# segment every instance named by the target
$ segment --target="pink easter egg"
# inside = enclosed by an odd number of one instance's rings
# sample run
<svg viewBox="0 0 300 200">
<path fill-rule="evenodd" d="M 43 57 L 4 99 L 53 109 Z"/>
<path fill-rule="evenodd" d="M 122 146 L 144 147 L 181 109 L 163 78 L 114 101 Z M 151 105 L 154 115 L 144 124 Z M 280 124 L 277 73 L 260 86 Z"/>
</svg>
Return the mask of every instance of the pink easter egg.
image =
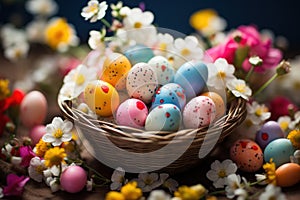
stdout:
<svg viewBox="0 0 300 200">
<path fill-rule="evenodd" d="M 46 127 L 43 125 L 38 125 L 36 126 L 35 126 L 31 129 L 29 133 L 29 137 L 30 137 L 32 141 L 32 145 L 36 145 L 42 137 L 46 132 Z"/>
<path fill-rule="evenodd" d="M 87 175 L 85 171 L 82 167 L 78 166 L 70 166 L 66 169 L 65 169 L 61 175 L 60 179 L 61 187 L 66 191 L 70 193 L 75 193 L 79 192 L 85 187 L 87 180 Z"/>
<path fill-rule="evenodd" d="M 25 95 L 25 96 L 20 106 L 20 118 L 23 125 L 29 128 L 32 128 L 33 126 L 43 124 L 44 121 L 46 117 L 47 111 L 47 101 L 45 97 L 41 92 L 37 91 L 32 91 Z"/>
</svg>

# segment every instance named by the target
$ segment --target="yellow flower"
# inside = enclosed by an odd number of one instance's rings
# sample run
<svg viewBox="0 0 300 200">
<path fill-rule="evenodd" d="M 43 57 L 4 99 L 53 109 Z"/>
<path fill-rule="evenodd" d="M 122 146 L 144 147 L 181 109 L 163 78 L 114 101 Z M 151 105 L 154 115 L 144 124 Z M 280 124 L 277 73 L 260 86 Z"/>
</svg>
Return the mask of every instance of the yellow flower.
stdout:
<svg viewBox="0 0 300 200">
<path fill-rule="evenodd" d="M 0 100 L 2 100 L 6 98 L 10 93 L 9 86 L 9 80 L 5 79 L 0 79 Z"/>
<path fill-rule="evenodd" d="M 75 45 L 77 38 L 75 35 L 75 32 L 73 28 L 69 25 L 65 19 L 61 18 L 58 18 L 51 21 L 50 22 L 47 26 L 45 32 L 45 38 L 46 42 L 50 47 L 54 49 L 63 51 L 66 50 L 69 45 Z"/>
<path fill-rule="evenodd" d="M 45 161 L 45 166 L 50 167 L 54 166 L 55 165 L 59 165 L 63 162 L 64 164 L 64 159 L 66 156 L 66 154 L 64 148 L 55 147 L 53 148 L 52 148 L 47 151 L 46 152 L 44 157 Z"/>
<path fill-rule="evenodd" d="M 121 188 L 121 192 L 125 198 L 127 200 L 136 200 L 141 198 L 142 196 L 142 190 L 139 188 L 137 188 L 137 182 L 130 182 L 128 183 Z"/>
<path fill-rule="evenodd" d="M 287 137 L 291 142 L 295 148 L 300 149 L 300 130 L 294 130 L 290 132 Z"/>
<path fill-rule="evenodd" d="M 179 187 L 177 191 L 174 194 L 174 196 L 179 198 L 183 200 L 198 200 L 204 196 L 206 192 L 206 190 L 202 185 L 198 184 L 199 185 L 191 186 L 193 187 L 183 186 Z"/>
<path fill-rule="evenodd" d="M 271 158 L 269 163 L 267 163 L 263 165 L 263 169 L 265 170 L 266 174 L 267 182 L 271 184 L 276 185 L 276 172 L 275 174 L 276 167 L 275 163 L 274 163 L 272 158 Z"/>
<path fill-rule="evenodd" d="M 35 147 L 36 147 L 36 152 L 35 152 L 38 157 L 42 157 L 44 156 L 46 151 L 50 148 L 51 148 L 51 147 L 50 143 L 44 142 L 41 138 L 38 143 L 37 143 Z"/>
<path fill-rule="evenodd" d="M 218 15 L 215 10 L 209 9 L 205 9 L 194 13 L 194 14 L 191 15 L 190 20 L 190 24 L 194 29 L 202 31 L 210 26 L 211 20 L 217 17 Z"/>
<path fill-rule="evenodd" d="M 114 191 L 110 191 L 110 192 L 106 194 L 105 200 L 125 200 L 125 198 L 122 193 Z"/>
</svg>

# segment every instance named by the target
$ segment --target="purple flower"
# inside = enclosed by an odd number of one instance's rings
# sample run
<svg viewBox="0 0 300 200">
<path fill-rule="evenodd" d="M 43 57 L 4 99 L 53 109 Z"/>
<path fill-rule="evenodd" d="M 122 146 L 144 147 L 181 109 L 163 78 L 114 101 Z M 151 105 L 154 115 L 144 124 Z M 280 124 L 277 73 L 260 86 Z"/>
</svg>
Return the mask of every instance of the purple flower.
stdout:
<svg viewBox="0 0 300 200">
<path fill-rule="evenodd" d="M 9 174 L 7 177 L 7 187 L 6 185 L 3 189 L 3 192 L 4 196 L 21 196 L 23 192 L 25 184 L 26 184 L 29 179 L 29 177 L 21 176 L 20 177 L 14 174 Z"/>
<path fill-rule="evenodd" d="M 36 156 L 34 152 L 33 152 L 31 147 L 29 146 L 21 146 L 20 149 L 20 156 L 22 157 L 22 161 L 20 165 L 23 167 L 28 167 L 30 164 L 31 159 Z"/>
</svg>

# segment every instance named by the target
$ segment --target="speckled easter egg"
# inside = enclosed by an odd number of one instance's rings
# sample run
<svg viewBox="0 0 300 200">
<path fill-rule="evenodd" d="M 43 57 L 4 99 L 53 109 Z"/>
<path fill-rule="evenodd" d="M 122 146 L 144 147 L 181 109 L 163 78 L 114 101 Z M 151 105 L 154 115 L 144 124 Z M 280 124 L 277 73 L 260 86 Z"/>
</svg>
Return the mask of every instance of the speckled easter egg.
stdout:
<svg viewBox="0 0 300 200">
<path fill-rule="evenodd" d="M 226 107 L 223 99 L 220 95 L 215 92 L 204 92 L 206 93 L 202 93 L 201 96 L 206 96 L 212 99 L 215 104 L 216 110 L 216 119 L 218 119 L 222 117 L 223 116 L 224 116 L 226 109 Z"/>
<path fill-rule="evenodd" d="M 66 191 L 70 193 L 76 193 L 81 191 L 86 185 L 87 179 L 87 175 L 85 171 L 82 167 L 78 166 L 69 166 L 68 168 L 63 171 L 60 177 L 60 183 L 62 188 Z"/>
<path fill-rule="evenodd" d="M 145 129 L 148 131 L 176 131 L 180 128 L 182 116 L 181 118 L 181 112 L 178 107 L 173 104 L 162 104 L 153 109 L 149 114 L 146 120 Z"/>
<path fill-rule="evenodd" d="M 201 93 L 201 91 L 205 88 L 207 79 L 208 77 L 208 71 L 207 67 L 204 63 L 197 61 L 199 62 L 189 61 L 191 62 L 187 62 L 180 67 L 176 73 L 174 77 L 174 82 L 182 86 L 182 87 L 185 91 L 186 96 L 188 100 L 196 96 Z"/>
<path fill-rule="evenodd" d="M 20 108 L 20 117 L 22 124 L 29 128 L 31 128 L 34 126 L 38 125 L 43 124 L 44 121 L 47 113 L 47 101 L 45 97 L 41 92 L 37 91 L 32 91 L 27 94 L 26 94 L 21 103 Z"/>
<path fill-rule="evenodd" d="M 205 126 L 210 124 L 215 118 L 216 114 L 216 110 L 214 102 L 209 97 L 203 96 L 199 96 L 192 99 L 188 102 L 184 108 L 183 113 L 183 121 L 185 128 L 197 128 Z"/>
<path fill-rule="evenodd" d="M 163 85 L 167 84 L 168 83 L 173 82 L 175 72 L 173 68 L 169 62 L 165 57 L 161 56 L 155 56 L 148 61 L 148 63 L 156 73 L 157 74 L 158 84 Z"/>
<path fill-rule="evenodd" d="M 141 100 L 137 99 L 128 99 L 119 105 L 115 116 L 117 124 L 122 125 L 128 126 L 136 128 L 142 128 L 145 124 L 146 119 L 148 114 L 148 110 L 146 106 Z"/>
<path fill-rule="evenodd" d="M 277 122 L 273 121 L 269 121 L 265 123 L 257 133 L 256 136 L 256 141 L 260 146 L 263 149 L 272 141 L 279 138 L 283 138 L 284 136 L 284 134 L 280 126 Z"/>
<path fill-rule="evenodd" d="M 126 82 L 125 84 L 127 74 L 131 68 L 131 64 L 129 60 L 123 55 L 119 53 L 110 53 L 105 60 L 103 66 L 103 70 L 100 79 L 109 83 L 115 87 L 117 89 L 121 89 L 125 88 L 126 84 Z"/>
<path fill-rule="evenodd" d="M 138 45 L 130 46 L 124 53 L 124 55 L 128 58 L 132 65 L 132 66 L 138 63 L 143 62 L 148 62 L 153 56 L 154 58 L 154 54 L 153 52 L 150 48 L 146 46 L 141 44 L 136 44 Z"/>
<path fill-rule="evenodd" d="M 157 90 L 155 95 L 152 101 L 152 104 L 151 109 L 152 109 L 159 105 L 168 103 L 176 105 L 181 110 L 182 110 L 186 103 L 186 96 L 185 96 L 183 88 L 179 85 L 175 83 L 169 83 L 165 85 L 164 85 Z"/>
<path fill-rule="evenodd" d="M 290 141 L 290 140 L 284 138 L 281 138 L 274 140 L 267 145 L 264 151 L 264 158 L 265 162 L 269 162 L 272 157 L 273 161 L 276 165 L 276 167 L 278 167 L 285 163 L 291 162 L 290 161 L 290 156 L 292 156 L 294 152 L 294 149 L 292 144 Z"/>
<path fill-rule="evenodd" d="M 286 163 L 277 168 L 275 172 L 276 176 L 276 185 L 280 187 L 289 187 L 295 185 L 300 182 L 300 165 L 296 163 Z"/>
<path fill-rule="evenodd" d="M 127 76 L 126 85 L 127 91 L 130 97 L 139 99 L 143 101 L 143 102 L 147 104 L 151 102 L 157 88 L 158 84 L 157 78 L 155 73 L 151 66 L 145 63 L 138 63 L 132 67 Z"/>
<path fill-rule="evenodd" d="M 117 90 L 110 84 L 104 81 L 98 80 L 96 80 L 91 82 L 85 87 L 84 94 L 84 98 L 85 102 L 90 108 L 92 110 L 98 115 L 103 117 L 107 117 L 112 115 L 112 114 L 117 108 L 119 104 L 119 96 Z"/>
<path fill-rule="evenodd" d="M 263 154 L 261 149 L 258 144 L 251 140 L 245 139 L 241 139 L 236 141 L 233 145 L 230 150 L 230 155 L 231 159 L 235 162 L 240 170 L 247 172 L 255 172 L 259 170 L 262 167 L 263 163 Z"/>
</svg>

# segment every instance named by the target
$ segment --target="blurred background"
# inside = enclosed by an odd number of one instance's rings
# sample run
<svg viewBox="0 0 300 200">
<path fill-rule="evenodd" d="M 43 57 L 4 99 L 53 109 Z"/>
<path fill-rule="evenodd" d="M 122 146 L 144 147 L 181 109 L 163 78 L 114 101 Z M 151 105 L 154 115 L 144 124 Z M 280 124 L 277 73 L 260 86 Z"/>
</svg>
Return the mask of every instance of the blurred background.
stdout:
<svg viewBox="0 0 300 200">
<path fill-rule="evenodd" d="M 241 25 L 255 24 L 260 29 L 271 29 L 276 36 L 283 36 L 287 38 L 289 42 L 289 52 L 300 52 L 300 29 L 298 20 L 300 19 L 300 1 L 296 0 L 253 0 L 249 1 L 231 0 L 226 0 L 222 1 L 216 0 L 174 0 L 170 1 L 164 0 L 123 0 L 124 4 L 130 6 L 138 6 L 142 1 L 145 5 L 146 9 L 152 11 L 155 15 L 155 22 L 158 26 L 175 30 L 187 34 L 194 32 L 189 23 L 189 18 L 192 13 L 201 9 L 208 8 L 215 9 L 227 22 L 227 30 L 233 29 Z M 98 23 L 91 24 L 80 16 L 81 9 L 86 5 L 88 0 L 57 0 L 59 7 L 58 16 L 66 17 L 70 23 L 74 25 L 82 43 L 87 41 L 89 30 L 101 27 Z M 24 0 L 0 0 L 1 4 L 0 13 L 0 25 L 14 21 L 15 24 L 22 26 L 33 17 L 25 11 L 24 4 Z M 117 0 L 107 0 L 107 4 L 119 2 Z"/>
</svg>

